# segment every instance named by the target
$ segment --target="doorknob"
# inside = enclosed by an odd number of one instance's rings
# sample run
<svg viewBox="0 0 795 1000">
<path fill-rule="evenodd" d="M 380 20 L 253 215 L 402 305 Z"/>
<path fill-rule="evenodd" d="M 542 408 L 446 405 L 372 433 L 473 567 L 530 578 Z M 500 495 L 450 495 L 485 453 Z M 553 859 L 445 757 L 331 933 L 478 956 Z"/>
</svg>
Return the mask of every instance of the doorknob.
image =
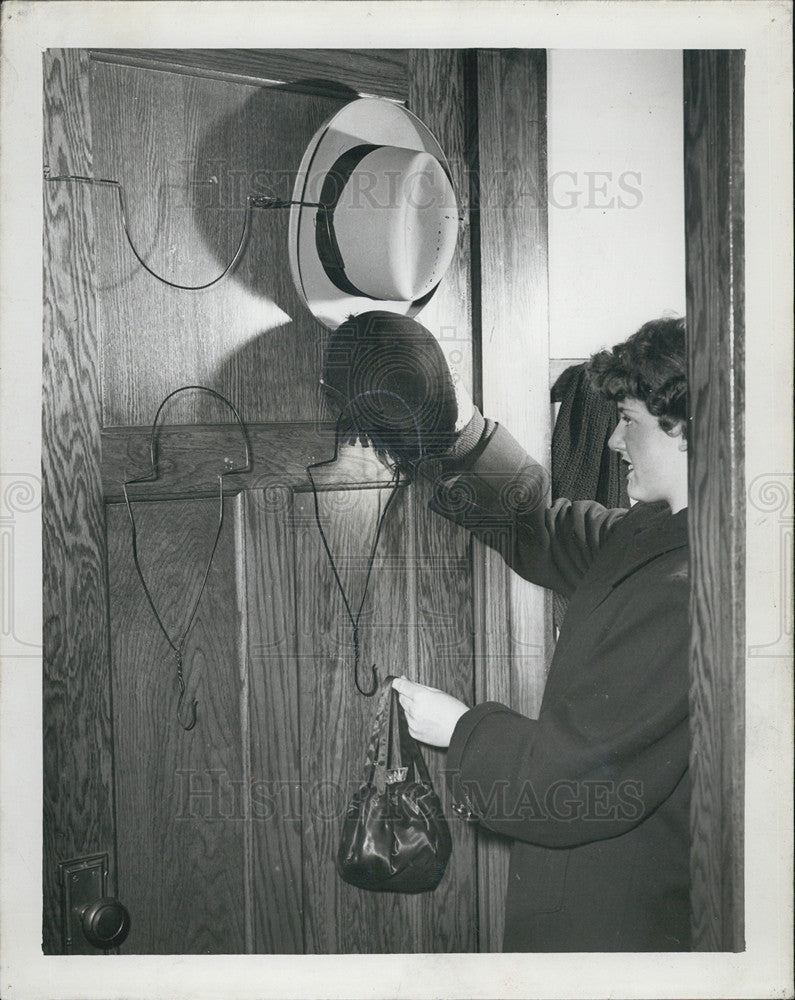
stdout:
<svg viewBox="0 0 795 1000">
<path fill-rule="evenodd" d="M 62 910 L 63 946 L 65 954 L 96 954 L 98 948 L 111 954 L 124 942 L 130 930 L 131 920 L 129 911 L 119 900 L 109 895 L 108 882 L 108 854 L 104 853 L 74 859 L 59 863 L 62 887 Z"/>
<path fill-rule="evenodd" d="M 112 897 L 103 897 L 79 907 L 80 926 L 85 937 L 93 947 L 107 950 L 120 945 L 126 938 L 130 928 L 130 914 L 124 905 L 118 900 Z"/>
</svg>

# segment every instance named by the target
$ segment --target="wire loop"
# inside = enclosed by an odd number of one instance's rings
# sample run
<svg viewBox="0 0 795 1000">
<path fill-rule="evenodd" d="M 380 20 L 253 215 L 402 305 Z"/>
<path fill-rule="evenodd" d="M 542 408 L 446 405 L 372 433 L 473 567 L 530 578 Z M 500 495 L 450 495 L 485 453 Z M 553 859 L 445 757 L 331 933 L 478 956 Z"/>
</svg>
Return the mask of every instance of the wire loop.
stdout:
<svg viewBox="0 0 795 1000">
<path fill-rule="evenodd" d="M 352 627 L 354 654 L 353 674 L 355 687 L 365 698 L 376 695 L 379 685 L 376 664 L 371 665 L 371 690 L 364 690 L 359 682 L 360 648 L 360 620 L 365 602 L 376 553 L 382 530 L 388 511 L 401 485 L 400 465 L 395 466 L 390 494 L 379 519 L 368 560 L 364 585 L 357 612 L 354 614 L 337 569 L 320 517 L 318 492 L 312 471 L 332 464 L 338 460 L 340 434 L 343 418 L 347 410 L 361 397 L 377 395 L 388 396 L 398 401 L 407 409 L 417 431 L 419 451 L 418 463 L 422 456 L 422 433 L 412 409 L 402 397 L 388 390 L 369 390 L 357 394 L 342 407 L 337 419 L 335 430 L 334 452 L 331 458 L 308 465 L 306 470 L 312 487 L 315 517 L 320 536 L 348 617 Z"/>
<path fill-rule="evenodd" d="M 185 645 L 196 616 L 207 582 L 220 538 L 224 521 L 224 478 L 229 475 L 249 472 L 251 468 L 251 452 L 248 431 L 237 410 L 228 399 L 213 389 L 196 385 L 181 387 L 167 395 L 158 407 L 152 426 L 150 437 L 150 453 L 151 467 L 148 474 L 127 480 L 122 483 L 123 494 L 130 522 L 133 562 L 144 592 L 155 619 L 169 646 L 174 652 L 179 693 L 177 715 L 184 731 L 193 730 L 197 720 L 197 700 L 193 701 L 190 718 L 187 724 L 182 721 L 182 706 L 185 694 L 185 685 L 183 670 Z M 232 412 L 241 431 L 245 444 L 245 461 L 243 465 L 227 469 L 219 474 L 219 509 L 218 524 L 210 554 L 198 593 L 184 629 L 175 639 L 171 637 L 156 607 L 141 567 L 138 552 L 137 530 L 127 486 L 158 480 L 158 469 L 156 435 L 159 417 L 168 401 L 178 394 L 190 390 L 206 392 L 223 402 Z"/>
<path fill-rule="evenodd" d="M 126 239 L 134 256 L 147 273 L 169 287 L 182 290 L 197 291 L 212 287 L 228 275 L 237 265 L 245 250 L 250 233 L 252 213 L 253 209 L 277 209 L 288 208 L 295 204 L 302 204 L 306 207 L 323 207 L 317 204 L 286 201 L 250 194 L 246 198 L 246 208 L 243 226 L 237 247 L 230 261 L 219 275 L 207 282 L 196 285 L 187 285 L 174 282 L 156 273 L 143 258 L 134 244 L 129 228 L 123 187 L 119 181 L 103 178 L 92 178 L 80 175 L 70 175 L 48 176 L 45 170 L 45 180 L 52 182 L 79 182 L 91 185 L 113 187 L 117 193 L 122 223 Z"/>
</svg>

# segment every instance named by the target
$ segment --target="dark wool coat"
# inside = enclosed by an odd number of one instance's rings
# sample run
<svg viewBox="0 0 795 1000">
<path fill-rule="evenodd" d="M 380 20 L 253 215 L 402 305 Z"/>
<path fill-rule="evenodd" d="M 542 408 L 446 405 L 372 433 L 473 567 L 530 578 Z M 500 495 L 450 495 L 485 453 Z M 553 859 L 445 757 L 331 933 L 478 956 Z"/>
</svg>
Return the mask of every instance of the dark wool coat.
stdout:
<svg viewBox="0 0 795 1000">
<path fill-rule="evenodd" d="M 628 510 L 608 510 L 594 502 L 561 500 L 547 508 L 543 471 L 502 427 L 489 424 L 477 448 L 438 482 L 432 507 L 493 545 L 517 574 L 569 597 L 569 609 L 558 639 L 537 721 L 498 703 L 482 703 L 466 713 L 456 725 L 447 757 L 452 795 L 488 828 L 513 838 L 506 905 L 504 951 L 643 951 L 690 949 L 689 863 L 688 582 L 687 511 L 672 515 L 667 504 L 638 504 Z"/>
</svg>

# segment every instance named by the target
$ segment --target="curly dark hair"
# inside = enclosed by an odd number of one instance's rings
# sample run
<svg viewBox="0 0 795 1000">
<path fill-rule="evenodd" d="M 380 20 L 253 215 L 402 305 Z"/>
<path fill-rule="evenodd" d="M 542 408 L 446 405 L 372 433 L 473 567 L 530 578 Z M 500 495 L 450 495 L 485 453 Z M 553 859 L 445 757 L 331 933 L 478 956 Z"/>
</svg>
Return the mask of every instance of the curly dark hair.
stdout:
<svg viewBox="0 0 795 1000">
<path fill-rule="evenodd" d="M 686 325 L 684 318 L 662 318 L 645 323 L 635 334 L 611 350 L 600 351 L 591 357 L 587 370 L 592 386 L 608 398 L 617 401 L 629 397 L 643 401 L 650 413 L 657 417 L 661 428 L 668 432 L 681 425 L 683 434 L 686 439 L 688 422 Z"/>
</svg>

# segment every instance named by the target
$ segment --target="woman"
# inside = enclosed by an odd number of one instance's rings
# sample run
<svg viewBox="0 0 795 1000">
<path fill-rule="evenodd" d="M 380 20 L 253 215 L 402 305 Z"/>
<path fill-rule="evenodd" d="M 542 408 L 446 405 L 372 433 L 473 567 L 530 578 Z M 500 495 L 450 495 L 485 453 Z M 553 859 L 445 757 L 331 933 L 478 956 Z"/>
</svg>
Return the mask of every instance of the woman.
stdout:
<svg viewBox="0 0 795 1000">
<path fill-rule="evenodd" d="M 500 552 L 510 567 L 526 579 L 564 594 L 569 600 L 537 721 L 495 702 L 469 707 L 445 693 L 401 677 L 395 683 L 413 735 L 421 742 L 448 749 L 448 778 L 457 810 L 490 829 L 513 838 L 506 904 L 504 951 L 686 951 L 690 946 L 689 857 L 688 605 L 686 345 L 684 320 L 665 319 L 648 323 L 624 343 L 592 357 L 589 369 L 594 386 L 618 403 L 620 421 L 608 443 L 628 465 L 628 494 L 636 503 L 628 510 L 608 510 L 594 502 L 561 500 L 547 508 L 545 474 L 506 431 L 475 412 L 444 459 L 432 507 L 441 514 L 466 527 Z"/>
</svg>

